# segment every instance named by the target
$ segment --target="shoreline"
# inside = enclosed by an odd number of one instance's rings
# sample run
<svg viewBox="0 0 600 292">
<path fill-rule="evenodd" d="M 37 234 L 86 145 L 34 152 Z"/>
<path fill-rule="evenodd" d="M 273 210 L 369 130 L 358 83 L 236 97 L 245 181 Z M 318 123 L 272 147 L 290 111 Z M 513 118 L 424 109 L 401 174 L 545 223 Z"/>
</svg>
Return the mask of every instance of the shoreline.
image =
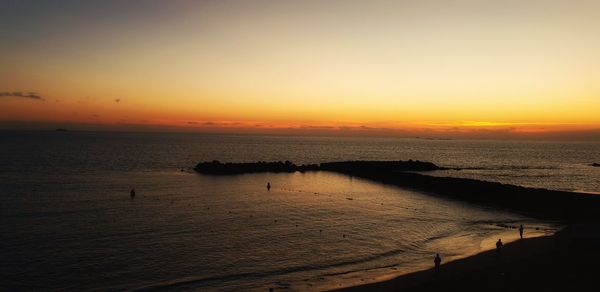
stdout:
<svg viewBox="0 0 600 292">
<path fill-rule="evenodd" d="M 338 279 L 333 278 L 328 284 L 303 286 L 300 290 L 304 289 L 312 291 L 343 291 L 356 289 L 358 291 L 363 291 L 360 288 L 390 281 L 417 273 L 421 273 L 425 271 L 430 271 L 433 275 L 433 257 L 421 260 L 423 261 L 414 262 L 407 266 L 397 266 L 391 269 L 387 267 L 370 270 L 366 273 L 362 272 L 353 272 L 354 276 L 337 276 Z M 455 250 L 447 252 L 455 255 L 444 254 L 444 250 L 439 250 L 443 260 L 443 264 L 448 264 L 452 262 L 469 259 L 478 255 L 495 249 L 495 243 L 498 238 L 501 238 L 505 246 L 509 245 L 520 240 L 517 229 L 509 227 L 503 227 L 503 230 L 479 238 L 478 244 L 478 248 L 462 254 L 455 254 Z M 526 229 L 526 235 L 530 236 L 522 240 L 526 240 L 552 236 L 564 228 L 564 226 L 560 227 L 558 227 L 550 232 L 547 230 L 537 230 L 533 228 Z"/>
<path fill-rule="evenodd" d="M 460 290 L 501 291 L 514 290 L 521 291 L 530 289 L 556 291 L 571 290 L 578 291 L 596 284 L 597 274 L 600 270 L 596 263 L 600 258 L 599 241 L 597 234 L 595 240 L 591 240 L 575 228 L 568 226 L 553 235 L 521 239 L 505 244 L 500 254 L 495 250 L 487 250 L 468 257 L 454 260 L 446 263 L 442 263 L 440 273 L 436 275 L 433 268 L 433 254 L 431 268 L 398 276 L 391 279 L 331 290 L 347 292 L 358 291 L 440 291 L 445 290 L 456 291 Z"/>
<path fill-rule="evenodd" d="M 466 290 L 470 291 L 543 290 L 555 291 L 586 290 L 596 285 L 596 277 L 600 269 L 600 225 L 600 197 L 589 194 L 526 187 L 465 178 L 431 176 L 422 173 L 430 170 L 443 169 L 432 163 L 411 160 L 407 161 L 351 161 L 322 163 L 318 165 L 297 166 L 290 162 L 270 162 L 222 164 L 218 162 L 198 164 L 195 170 L 200 173 L 216 175 L 226 175 L 256 172 L 328 171 L 369 180 L 379 183 L 415 190 L 434 196 L 438 196 L 474 204 L 504 209 L 530 217 L 547 220 L 557 220 L 567 227 L 551 236 L 521 239 L 505 244 L 500 254 L 494 249 L 444 263 L 444 258 L 440 273 L 436 275 L 433 268 L 433 255 L 431 255 L 431 268 L 398 276 L 390 279 L 343 288 L 344 280 L 338 281 L 339 289 L 331 287 L 332 291 L 411 291 Z M 357 283 L 346 283 L 351 286 Z"/>
</svg>

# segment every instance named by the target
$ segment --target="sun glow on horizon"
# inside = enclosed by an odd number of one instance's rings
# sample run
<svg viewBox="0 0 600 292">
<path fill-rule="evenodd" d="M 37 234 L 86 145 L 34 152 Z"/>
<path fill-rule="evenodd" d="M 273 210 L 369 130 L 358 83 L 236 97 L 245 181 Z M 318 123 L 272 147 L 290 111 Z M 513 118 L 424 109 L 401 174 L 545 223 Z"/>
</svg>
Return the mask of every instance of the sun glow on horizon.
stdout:
<svg viewBox="0 0 600 292">
<path fill-rule="evenodd" d="M 43 2 L 2 2 L 0 12 L 0 34 L 4 39 L 0 70 L 0 123 L 5 128 L 15 123 L 77 123 L 118 129 L 121 124 L 149 127 L 176 127 L 192 130 L 255 132 L 289 129 L 302 132 L 349 131 L 364 133 L 411 135 L 434 133 L 497 133 L 500 138 L 508 132 L 520 134 L 600 130 L 600 14 L 600 3 L 587 1 L 516 1 L 488 2 L 461 0 L 451 5 L 445 1 L 262 1 L 172 2 L 123 3 L 114 1 L 78 3 L 62 1 Z"/>
</svg>

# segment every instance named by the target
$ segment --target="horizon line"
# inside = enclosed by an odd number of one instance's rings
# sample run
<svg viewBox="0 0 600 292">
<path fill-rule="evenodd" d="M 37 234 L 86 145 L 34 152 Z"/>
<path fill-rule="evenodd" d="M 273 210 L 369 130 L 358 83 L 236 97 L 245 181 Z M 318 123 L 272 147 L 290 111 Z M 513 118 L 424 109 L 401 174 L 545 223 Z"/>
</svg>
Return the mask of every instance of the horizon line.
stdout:
<svg viewBox="0 0 600 292">
<path fill-rule="evenodd" d="M 464 131 L 453 129 L 448 129 L 441 131 L 437 131 L 429 129 L 416 130 L 396 128 L 342 127 L 316 127 L 312 128 L 302 127 L 261 128 L 241 127 L 191 127 L 172 125 L 124 124 L 101 124 L 66 122 L 38 122 L 0 121 L 0 131 L 7 132 L 49 132 L 64 129 L 70 132 L 148 133 L 174 133 L 218 135 L 261 136 L 283 136 L 328 137 L 385 138 L 436 140 L 478 140 L 517 141 L 521 140 L 530 141 L 569 141 L 600 142 L 600 127 L 587 129 L 562 130 L 538 132 L 516 131 L 504 128 L 495 129 L 483 128 Z"/>
</svg>

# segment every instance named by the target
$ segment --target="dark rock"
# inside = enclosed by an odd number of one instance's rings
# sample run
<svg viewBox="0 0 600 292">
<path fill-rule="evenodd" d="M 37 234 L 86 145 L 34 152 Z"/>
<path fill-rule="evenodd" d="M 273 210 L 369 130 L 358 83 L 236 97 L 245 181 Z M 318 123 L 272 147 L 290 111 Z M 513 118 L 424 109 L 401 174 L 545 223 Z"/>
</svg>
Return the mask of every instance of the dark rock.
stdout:
<svg viewBox="0 0 600 292">
<path fill-rule="evenodd" d="M 600 222 L 600 196 L 580 193 L 524 187 L 506 184 L 463 178 L 428 176 L 414 171 L 422 172 L 446 169 L 430 162 L 410 161 L 350 161 L 303 165 L 298 166 L 289 161 L 244 163 L 222 163 L 218 161 L 200 163 L 193 169 L 199 173 L 215 175 L 229 175 L 249 173 L 270 172 L 276 173 L 302 171 L 330 171 L 371 180 L 386 184 L 410 188 L 432 194 L 439 195 L 463 201 L 496 207 L 505 208 L 538 218 L 563 220 L 571 222 L 590 219 Z M 599 163 L 592 166 L 600 167 Z"/>
<path fill-rule="evenodd" d="M 338 171 L 354 171 L 358 170 L 367 171 L 387 172 L 410 171 L 426 171 L 443 169 L 430 162 L 412 161 L 414 160 L 404 161 L 356 161 L 334 162 L 318 164 L 297 165 L 289 161 L 281 162 L 265 162 L 261 161 L 252 163 L 222 163 L 216 160 L 211 162 L 204 162 L 197 164 L 194 170 L 200 173 L 216 175 L 233 175 L 238 174 L 268 172 L 279 173 L 300 171 L 301 172 L 319 170 Z"/>
</svg>

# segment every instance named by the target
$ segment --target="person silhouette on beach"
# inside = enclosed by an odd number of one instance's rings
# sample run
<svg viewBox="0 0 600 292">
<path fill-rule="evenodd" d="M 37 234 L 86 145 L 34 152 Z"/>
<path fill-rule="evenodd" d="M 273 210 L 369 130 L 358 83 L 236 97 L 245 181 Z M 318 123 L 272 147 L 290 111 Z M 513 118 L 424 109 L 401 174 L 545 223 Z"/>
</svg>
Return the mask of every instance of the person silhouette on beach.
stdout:
<svg viewBox="0 0 600 292">
<path fill-rule="evenodd" d="M 436 274 L 439 274 L 440 270 L 441 260 L 441 258 L 439 254 L 440 253 L 436 253 L 436 255 L 434 259 L 435 271 Z"/>
<path fill-rule="evenodd" d="M 133 187 L 130 192 L 130 195 L 131 199 L 134 199 L 135 195 L 135 190 Z"/>
<path fill-rule="evenodd" d="M 271 187 L 270 182 L 268 182 L 267 185 L 267 190 L 270 191 Z"/>
<path fill-rule="evenodd" d="M 496 249 L 498 254 L 502 253 L 501 252 L 501 249 L 503 245 L 502 241 L 501 240 L 500 238 L 496 243 Z"/>
<path fill-rule="evenodd" d="M 523 236 L 524 228 L 522 223 L 519 228 L 519 230 L 520 238 L 523 239 Z"/>
</svg>

